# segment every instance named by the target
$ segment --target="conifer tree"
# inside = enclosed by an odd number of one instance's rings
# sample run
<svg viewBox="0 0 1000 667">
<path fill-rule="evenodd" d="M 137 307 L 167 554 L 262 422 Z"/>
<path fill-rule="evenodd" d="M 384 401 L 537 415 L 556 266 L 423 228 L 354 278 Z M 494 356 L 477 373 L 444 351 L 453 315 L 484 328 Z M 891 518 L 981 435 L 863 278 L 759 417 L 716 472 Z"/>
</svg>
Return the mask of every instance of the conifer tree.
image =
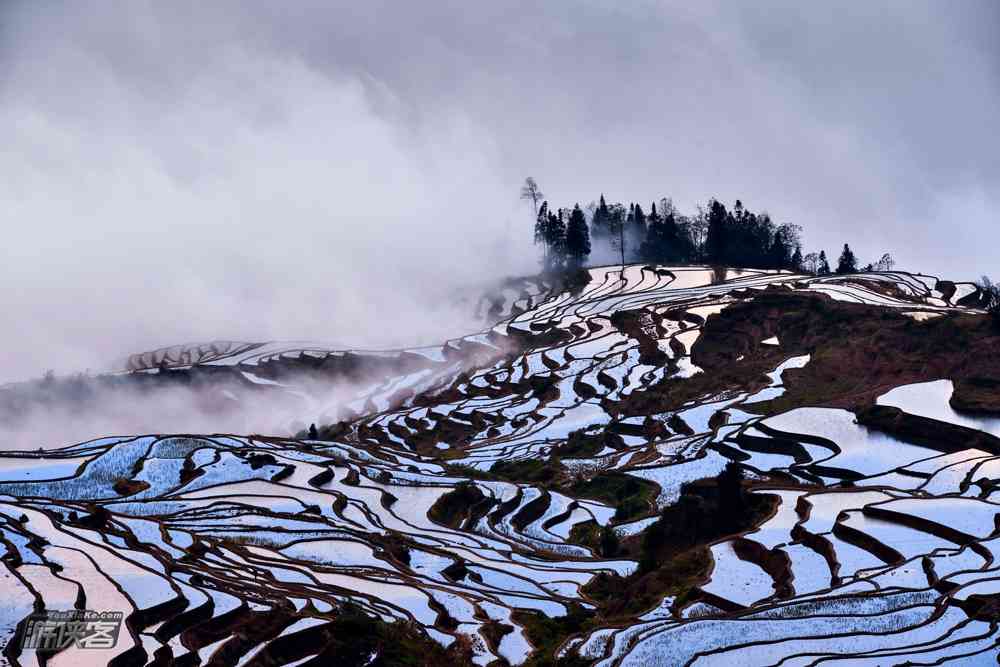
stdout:
<svg viewBox="0 0 1000 667">
<path fill-rule="evenodd" d="M 840 274 L 857 273 L 857 261 L 855 256 L 848 244 L 845 243 L 841 254 L 839 258 L 836 273 Z"/>
<path fill-rule="evenodd" d="M 565 247 L 567 262 L 574 267 L 578 267 L 582 265 L 591 251 L 590 235 L 583 212 L 577 202 L 570 216 L 565 235 Z"/>
<path fill-rule="evenodd" d="M 781 234 L 774 234 L 772 242 L 767 254 L 767 260 L 768 266 L 765 268 L 780 269 L 786 268 L 790 263 L 790 250 L 787 246 Z"/>
<path fill-rule="evenodd" d="M 717 200 L 711 200 L 709 204 L 707 237 L 705 242 L 706 250 L 706 258 L 709 263 L 722 264 L 726 263 L 727 257 L 727 220 L 728 216 L 725 206 Z"/>
<path fill-rule="evenodd" d="M 791 266 L 789 267 L 792 271 L 799 272 L 803 271 L 803 257 L 801 247 L 801 245 L 796 245 L 791 258 Z"/>
<path fill-rule="evenodd" d="M 824 250 L 821 250 L 819 256 L 817 271 L 816 271 L 818 275 L 826 275 L 830 274 L 831 270 Z"/>
<path fill-rule="evenodd" d="M 545 232 L 546 238 L 546 243 L 548 250 L 547 255 L 546 268 L 550 270 L 556 270 L 560 268 L 565 258 L 566 242 L 566 231 L 565 214 L 563 209 L 559 209 L 556 214 L 549 213 L 549 217 Z"/>
<path fill-rule="evenodd" d="M 603 194 L 602 194 L 593 215 L 590 232 L 595 242 L 607 242 L 610 237 L 610 213 Z"/>
<path fill-rule="evenodd" d="M 699 207 L 696 215 L 688 216 L 678 214 L 669 198 L 653 202 L 647 215 L 638 203 L 609 205 L 602 193 L 598 202 L 591 202 L 584 212 L 579 205 L 554 213 L 546 200 L 541 203 L 535 223 L 535 242 L 543 244 L 545 268 L 551 270 L 565 264 L 582 265 L 593 249 L 598 252 L 600 261 L 606 261 L 606 250 L 614 251 L 614 261 L 626 262 L 640 260 L 664 264 L 700 261 L 719 267 L 734 266 L 757 268 L 788 269 L 822 275 L 831 273 L 830 263 L 824 251 L 803 255 L 800 226 L 790 224 L 778 224 L 765 212 L 754 212 L 737 199 L 731 211 L 717 199 L 710 199 L 706 208 Z M 858 272 L 858 260 L 848 244 L 844 244 L 835 270 L 841 274 Z M 865 270 L 891 271 L 894 263 L 890 255 L 886 254 L 877 262 L 870 264 Z M 539 189 L 535 185 L 524 189 L 525 198 Z"/>
<path fill-rule="evenodd" d="M 657 210 L 655 202 L 651 206 L 651 210 L 647 219 L 646 234 L 644 239 L 640 247 L 640 255 L 643 260 L 656 263 L 662 263 L 666 261 L 664 252 L 665 246 L 665 230 L 664 223 Z"/>
<path fill-rule="evenodd" d="M 549 219 L 548 202 L 544 201 L 537 213 L 534 231 L 534 241 L 535 245 L 542 244 L 543 248 L 543 263 L 547 264 L 549 251 L 548 236 L 547 232 Z"/>
<path fill-rule="evenodd" d="M 647 227 L 648 221 L 647 217 L 639 204 L 635 204 L 630 207 L 630 218 L 628 228 L 626 235 L 627 239 L 627 243 L 633 259 L 638 259 L 641 253 L 640 251 L 641 245 L 645 238 L 647 233 Z"/>
<path fill-rule="evenodd" d="M 624 281 L 624 274 L 625 256 L 627 247 L 626 232 L 627 212 L 622 204 L 616 203 L 608 209 L 608 227 L 610 234 L 610 244 L 612 249 L 619 253 L 622 270 L 622 278 Z"/>
</svg>

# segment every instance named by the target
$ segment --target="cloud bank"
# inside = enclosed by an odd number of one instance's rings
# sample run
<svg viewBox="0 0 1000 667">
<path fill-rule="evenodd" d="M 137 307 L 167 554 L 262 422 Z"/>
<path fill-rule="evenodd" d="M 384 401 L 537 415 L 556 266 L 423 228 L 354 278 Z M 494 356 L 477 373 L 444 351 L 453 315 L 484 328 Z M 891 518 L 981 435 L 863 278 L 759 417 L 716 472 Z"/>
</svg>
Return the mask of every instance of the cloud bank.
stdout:
<svg viewBox="0 0 1000 667">
<path fill-rule="evenodd" d="M 608 196 L 614 201 L 668 196 L 687 209 L 712 196 L 735 199 L 806 228 L 807 251 L 851 242 L 864 262 L 892 250 L 903 267 L 968 279 L 992 269 L 1000 190 L 1000 144 L 993 117 L 1000 102 L 1000 9 L 993 1 L 961 3 L 877 2 L 827 8 L 777 1 L 736 8 L 727 3 L 636 2 L 624 9 L 613 3 L 388 3 L 7 2 L 0 9 L 0 214 L 4 231 L 0 305 L 5 315 L 0 382 L 56 370 L 96 369 L 131 352 L 190 340 L 322 339 L 367 348 L 422 343 L 462 333 L 475 325 L 471 313 L 453 305 L 454 289 L 536 268 L 528 210 L 517 198 L 517 186 L 530 173 L 558 205 Z"/>
</svg>

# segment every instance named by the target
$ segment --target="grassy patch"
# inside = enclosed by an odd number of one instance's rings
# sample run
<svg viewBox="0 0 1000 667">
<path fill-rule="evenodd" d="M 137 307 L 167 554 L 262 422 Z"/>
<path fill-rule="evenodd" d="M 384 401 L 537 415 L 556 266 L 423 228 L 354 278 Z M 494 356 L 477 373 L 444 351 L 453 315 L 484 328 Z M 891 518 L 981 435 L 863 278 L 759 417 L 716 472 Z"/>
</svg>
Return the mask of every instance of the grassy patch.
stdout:
<svg viewBox="0 0 1000 667">
<path fill-rule="evenodd" d="M 685 596 L 707 576 L 710 560 L 707 544 L 727 535 L 748 530 L 770 516 L 778 497 L 764 494 L 745 496 L 739 508 L 720 502 L 718 480 L 703 480 L 700 484 L 687 487 L 679 502 L 664 509 L 658 521 L 637 537 L 623 545 L 639 559 L 640 566 L 636 573 L 626 578 L 610 575 L 600 575 L 586 589 L 587 594 L 601 603 L 601 615 L 610 619 L 626 618 L 642 613 L 667 595 Z"/>
<path fill-rule="evenodd" d="M 616 508 L 615 521 L 625 521 L 650 513 L 654 506 L 653 502 L 659 493 L 657 484 L 629 475 L 616 472 L 600 473 L 589 480 L 576 481 L 568 490 L 573 496 L 598 500 Z"/>
<path fill-rule="evenodd" d="M 560 617 L 551 617 L 535 611 L 515 611 L 512 616 L 513 620 L 524 627 L 527 637 L 537 649 L 526 663 L 526 667 L 573 667 L 591 664 L 590 662 L 576 658 L 559 660 L 554 657 L 554 653 L 567 637 L 593 627 L 594 614 L 578 605 L 572 605 L 567 615 Z"/>
<path fill-rule="evenodd" d="M 554 453 L 561 457 L 569 457 L 584 458 L 594 456 L 604 448 L 608 440 L 608 434 L 604 433 L 594 434 L 590 434 L 586 433 L 586 429 L 580 429 L 570 433 L 566 441 L 557 447 Z"/>
<path fill-rule="evenodd" d="M 415 666 L 454 664 L 462 664 L 472 657 L 459 642 L 448 651 L 421 633 L 415 626 L 404 623 L 389 623 L 370 617 L 357 610 L 347 609 L 331 623 L 332 639 L 319 657 L 328 660 L 333 664 L 348 666 L 377 664 L 382 665 Z M 376 656 L 374 663 L 372 656 Z"/>
<path fill-rule="evenodd" d="M 436 523 L 454 528 L 460 527 L 469 516 L 486 510 L 492 502 L 471 482 L 464 482 L 457 485 L 455 489 L 443 495 L 433 504 L 428 512 L 429 518 Z"/>
<path fill-rule="evenodd" d="M 588 520 L 576 524 L 570 529 L 568 542 L 594 549 L 599 548 L 600 528 L 596 522 L 592 520 Z"/>
<path fill-rule="evenodd" d="M 548 487 L 556 483 L 563 472 L 562 466 L 558 462 L 538 459 L 515 461 L 497 461 L 490 469 L 490 473 L 496 478 L 508 481 L 535 484 L 541 486 Z"/>
</svg>

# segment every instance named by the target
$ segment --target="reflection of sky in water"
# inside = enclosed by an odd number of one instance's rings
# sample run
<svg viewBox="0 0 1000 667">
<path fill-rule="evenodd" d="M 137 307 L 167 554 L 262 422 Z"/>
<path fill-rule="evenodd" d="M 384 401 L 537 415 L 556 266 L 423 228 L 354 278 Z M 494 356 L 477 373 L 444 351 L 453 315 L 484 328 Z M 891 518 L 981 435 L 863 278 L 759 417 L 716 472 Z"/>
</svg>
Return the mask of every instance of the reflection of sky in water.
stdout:
<svg viewBox="0 0 1000 667">
<path fill-rule="evenodd" d="M 878 404 L 899 408 L 908 413 L 983 431 L 1000 437 L 1000 418 L 961 414 L 955 411 L 949 403 L 953 392 L 953 384 L 950 379 L 901 386 L 891 390 L 877 399 Z"/>
<path fill-rule="evenodd" d="M 65 459 L 32 459 L 6 458 L 0 459 L 0 481 L 28 481 L 51 480 L 73 476 L 81 464 L 87 461 L 91 457 L 80 457 Z"/>
<path fill-rule="evenodd" d="M 881 432 L 870 430 L 856 423 L 853 413 L 845 410 L 828 408 L 801 408 L 766 419 L 763 423 L 768 427 L 790 434 L 806 434 L 832 440 L 842 451 L 826 461 L 816 461 L 825 465 L 853 470 L 863 475 L 873 475 L 899 467 L 911 462 L 935 456 L 940 452 L 905 443 Z"/>
</svg>

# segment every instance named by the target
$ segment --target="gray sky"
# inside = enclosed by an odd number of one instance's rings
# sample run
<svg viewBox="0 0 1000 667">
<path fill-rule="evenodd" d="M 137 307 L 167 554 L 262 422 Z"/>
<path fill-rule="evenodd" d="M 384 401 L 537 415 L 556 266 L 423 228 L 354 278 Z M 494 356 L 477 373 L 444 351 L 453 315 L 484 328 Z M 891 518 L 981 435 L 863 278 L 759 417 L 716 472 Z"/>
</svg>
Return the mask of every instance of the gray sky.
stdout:
<svg viewBox="0 0 1000 667">
<path fill-rule="evenodd" d="M 460 2 L 42 2 L 0 3 L 0 220 L 5 234 L 0 274 L 5 356 L 0 381 L 40 374 L 41 370 L 96 368 L 131 351 L 204 339 L 310 338 L 373 346 L 423 342 L 463 332 L 472 322 L 442 297 L 456 285 L 533 268 L 529 213 L 517 199 L 518 183 L 531 173 L 556 205 L 591 201 L 603 190 L 611 200 L 649 200 L 669 195 L 685 210 L 713 196 L 769 211 L 776 220 L 804 225 L 807 250 L 824 248 L 832 255 L 848 240 L 864 262 L 891 250 L 904 268 L 968 279 L 995 270 L 1000 182 L 1000 138 L 995 119 L 1000 102 L 1000 4 L 992 0 L 819 3 L 627 2 L 476 3 Z"/>
</svg>

